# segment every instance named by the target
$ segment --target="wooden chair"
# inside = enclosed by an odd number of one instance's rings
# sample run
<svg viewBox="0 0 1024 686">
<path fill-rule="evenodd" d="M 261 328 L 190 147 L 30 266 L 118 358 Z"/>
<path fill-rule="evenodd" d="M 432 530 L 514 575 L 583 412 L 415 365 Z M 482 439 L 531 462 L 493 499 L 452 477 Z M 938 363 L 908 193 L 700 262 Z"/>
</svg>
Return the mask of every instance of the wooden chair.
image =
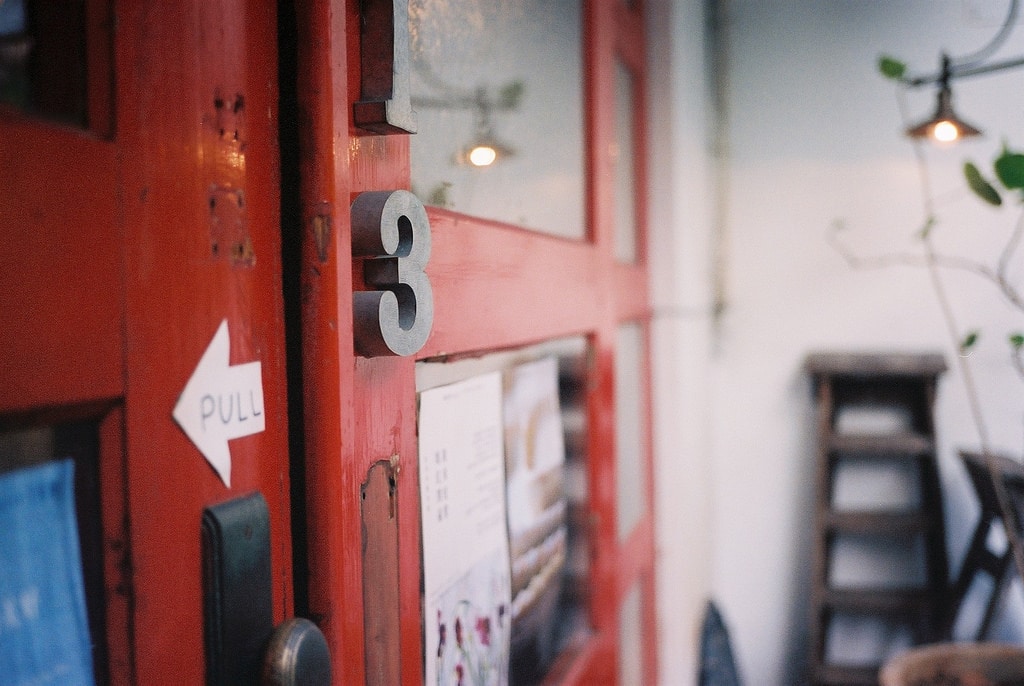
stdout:
<svg viewBox="0 0 1024 686">
<path fill-rule="evenodd" d="M 963 601 L 979 573 L 987 573 L 993 582 L 992 592 L 986 603 L 983 618 L 973 638 L 980 641 L 987 636 L 1009 579 L 1013 563 L 1013 542 L 1020 544 L 1024 526 L 1024 466 L 1015 460 L 1001 455 L 992 455 L 1008 494 L 1015 526 L 1013 531 L 1006 531 L 1007 544 L 1005 550 L 995 553 L 988 546 L 988 538 L 995 524 L 1002 525 L 1002 516 L 991 473 L 984 453 L 961 450 L 960 454 L 978 498 L 980 507 L 979 519 L 956 580 L 950 591 L 946 629 L 951 633 Z"/>
</svg>

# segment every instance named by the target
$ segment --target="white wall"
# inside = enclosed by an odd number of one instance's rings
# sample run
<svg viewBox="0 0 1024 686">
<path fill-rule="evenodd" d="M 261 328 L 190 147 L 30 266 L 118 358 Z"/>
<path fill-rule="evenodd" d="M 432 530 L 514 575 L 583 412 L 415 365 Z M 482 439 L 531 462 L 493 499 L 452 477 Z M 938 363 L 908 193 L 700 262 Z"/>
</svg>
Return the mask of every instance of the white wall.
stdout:
<svg viewBox="0 0 1024 686">
<path fill-rule="evenodd" d="M 722 245 L 727 248 L 726 310 L 718 322 L 708 316 L 712 170 L 699 33 L 701 2 L 681 0 L 667 8 L 654 2 L 654 36 L 671 42 L 658 48 L 672 68 L 667 93 L 654 66 L 654 101 L 673 108 L 668 120 L 654 107 L 654 150 L 652 238 L 663 252 L 655 251 L 658 495 L 663 683 L 688 683 L 693 641 L 701 593 L 710 592 L 722 606 L 746 682 L 761 685 L 801 683 L 804 668 L 814 460 L 811 391 L 801 365 L 808 351 L 820 349 L 939 350 L 956 360 L 925 271 L 915 268 L 853 271 L 825 241 L 829 227 L 841 219 L 848 244 L 863 254 L 918 248 L 912 236 L 923 221 L 920 178 L 911 145 L 898 133 L 902 126 L 893 85 L 876 74 L 878 54 L 890 53 L 907 61 L 914 72 L 934 72 L 942 49 L 957 57 L 981 47 L 995 33 L 1007 3 L 977 0 L 730 0 L 728 4 L 728 139 L 727 212 Z M 938 204 L 937 243 L 949 249 L 989 252 L 1011 228 L 1020 207 L 995 212 L 965 193 L 958 169 L 966 156 L 988 165 L 1003 138 L 1024 149 L 1024 69 L 953 83 L 959 113 L 990 133 L 985 139 L 925 154 Z M 1023 317 L 1004 308 L 991 289 L 959 274 L 945 275 L 962 327 L 983 329 L 984 341 L 969 361 L 978 377 L 994 445 L 1021 455 L 1024 390 L 1005 362 L 1005 331 L 1024 328 Z M 952 368 L 941 382 L 937 413 L 952 568 L 956 571 L 977 512 L 954 450 L 978 445 L 959 377 Z M 913 120 L 931 114 L 934 96 L 928 89 L 908 95 L 907 108 Z M 997 57 L 1024 55 L 1024 27 L 1020 27 Z M 1002 621 L 1000 635 L 1021 640 L 1020 622 Z"/>
<path fill-rule="evenodd" d="M 658 629 L 661 682 L 680 685 L 694 683 L 699 624 L 709 592 L 711 551 L 710 502 L 707 497 L 710 472 L 709 394 L 711 311 L 709 259 L 714 206 L 714 167 L 709 151 L 712 121 L 707 90 L 703 4 L 698 0 L 657 0 L 649 3 L 650 68 L 649 77 L 651 191 L 649 210 L 651 272 L 655 315 L 653 325 L 653 374 L 655 381 L 654 433 L 656 457 L 657 590 L 660 603 Z"/>
</svg>

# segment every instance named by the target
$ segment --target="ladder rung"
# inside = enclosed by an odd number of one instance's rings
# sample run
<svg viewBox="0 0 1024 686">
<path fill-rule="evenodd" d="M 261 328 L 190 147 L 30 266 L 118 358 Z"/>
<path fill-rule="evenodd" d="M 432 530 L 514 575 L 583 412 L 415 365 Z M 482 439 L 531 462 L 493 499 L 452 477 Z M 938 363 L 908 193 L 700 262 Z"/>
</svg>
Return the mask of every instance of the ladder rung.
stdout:
<svg viewBox="0 0 1024 686">
<path fill-rule="evenodd" d="M 911 613 L 918 614 L 935 609 L 934 594 L 926 588 L 829 588 L 824 591 L 824 605 L 833 610 L 860 613 L 896 615 Z"/>
<path fill-rule="evenodd" d="M 916 456 L 932 452 L 934 448 L 933 442 L 930 438 L 920 434 L 909 432 L 890 434 L 832 434 L 828 440 L 828 446 L 831 453 L 855 453 L 868 455 L 892 457 L 905 456 Z"/>
<path fill-rule="evenodd" d="M 876 511 L 841 511 L 831 510 L 826 517 L 826 526 L 834 533 L 856 533 L 892 535 L 896 536 L 909 534 L 922 533 L 937 525 L 933 518 L 922 511 L 904 512 Z"/>
<path fill-rule="evenodd" d="M 826 664 L 817 666 L 816 672 L 815 683 L 824 686 L 876 686 L 880 666 L 854 666 Z"/>
</svg>

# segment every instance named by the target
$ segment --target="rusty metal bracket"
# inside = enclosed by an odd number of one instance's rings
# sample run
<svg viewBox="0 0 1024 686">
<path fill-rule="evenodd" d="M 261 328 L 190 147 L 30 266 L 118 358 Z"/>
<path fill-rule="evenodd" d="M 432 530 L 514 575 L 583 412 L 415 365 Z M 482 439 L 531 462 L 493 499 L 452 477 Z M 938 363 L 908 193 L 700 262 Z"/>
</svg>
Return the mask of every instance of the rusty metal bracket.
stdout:
<svg viewBox="0 0 1024 686">
<path fill-rule="evenodd" d="M 361 489 L 362 555 L 366 683 L 384 686 L 401 683 L 401 670 L 399 644 L 400 623 L 399 608 L 399 552 L 398 539 L 396 461 L 381 460 L 371 465 Z"/>
</svg>

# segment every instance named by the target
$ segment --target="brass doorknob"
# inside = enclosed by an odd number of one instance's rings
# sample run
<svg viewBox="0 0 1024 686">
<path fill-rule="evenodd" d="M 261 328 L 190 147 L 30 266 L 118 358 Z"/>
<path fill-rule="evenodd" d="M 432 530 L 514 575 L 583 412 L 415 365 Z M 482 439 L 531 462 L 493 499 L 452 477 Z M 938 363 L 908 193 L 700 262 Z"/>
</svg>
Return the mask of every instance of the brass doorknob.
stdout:
<svg viewBox="0 0 1024 686">
<path fill-rule="evenodd" d="M 331 669 L 330 656 L 326 640 L 319 628 L 312 622 L 303 618 L 292 618 L 279 625 L 273 632 L 265 650 L 260 682 L 262 686 L 327 686 L 331 680 Z"/>
</svg>

